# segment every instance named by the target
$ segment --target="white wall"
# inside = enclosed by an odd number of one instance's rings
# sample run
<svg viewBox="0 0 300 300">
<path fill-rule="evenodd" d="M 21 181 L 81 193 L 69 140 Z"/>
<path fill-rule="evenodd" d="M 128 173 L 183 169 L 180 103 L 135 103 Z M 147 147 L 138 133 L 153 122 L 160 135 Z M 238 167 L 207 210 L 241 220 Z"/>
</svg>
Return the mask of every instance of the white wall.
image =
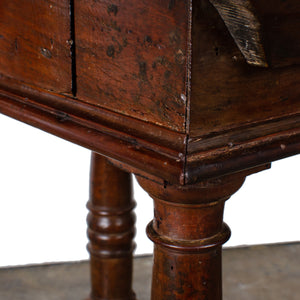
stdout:
<svg viewBox="0 0 300 300">
<path fill-rule="evenodd" d="M 86 216 L 87 212 L 85 205 L 88 198 L 88 184 L 90 152 L 84 149 L 4 116 L 0 115 L 0 240 L 0 266 L 88 259 L 86 248 Z M 249 177 L 241 190 L 234 195 L 226 204 L 225 219 L 232 229 L 232 239 L 225 245 L 230 246 L 249 244 L 300 241 L 300 194 L 299 190 L 300 182 L 299 178 L 300 155 L 274 163 L 272 169 Z M 151 253 L 152 245 L 145 235 L 145 227 L 152 217 L 152 201 L 142 189 L 135 183 L 135 197 L 138 203 L 137 210 L 137 246 L 136 254 Z"/>
</svg>

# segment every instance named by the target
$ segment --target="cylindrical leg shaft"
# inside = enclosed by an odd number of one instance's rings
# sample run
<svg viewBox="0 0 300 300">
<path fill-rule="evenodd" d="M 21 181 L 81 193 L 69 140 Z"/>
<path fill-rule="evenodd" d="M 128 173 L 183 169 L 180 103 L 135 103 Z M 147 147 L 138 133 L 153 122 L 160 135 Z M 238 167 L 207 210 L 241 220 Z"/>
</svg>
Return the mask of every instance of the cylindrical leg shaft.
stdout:
<svg viewBox="0 0 300 300">
<path fill-rule="evenodd" d="M 136 203 L 132 199 L 132 188 L 131 175 L 117 168 L 104 158 L 95 153 L 92 153 L 90 183 L 90 199 L 87 206 L 90 211 L 87 218 L 88 226 L 88 236 L 90 241 L 88 245 L 88 249 L 90 253 L 91 285 L 91 291 L 90 300 L 134 300 L 135 296 L 132 290 L 132 254 L 135 246 L 133 240 L 135 233 L 135 216 L 133 212 Z"/>
<path fill-rule="evenodd" d="M 222 244 L 226 242 L 230 236 L 230 231 L 228 227 L 223 221 L 223 212 L 225 200 L 238 190 L 244 181 L 243 177 L 231 176 L 222 179 L 212 180 L 189 186 L 161 185 L 152 181 L 139 177 L 138 181 L 154 200 L 154 218 L 147 228 L 147 234 L 154 243 L 154 259 L 151 300 L 222 300 L 222 283 L 221 250 Z"/>
</svg>

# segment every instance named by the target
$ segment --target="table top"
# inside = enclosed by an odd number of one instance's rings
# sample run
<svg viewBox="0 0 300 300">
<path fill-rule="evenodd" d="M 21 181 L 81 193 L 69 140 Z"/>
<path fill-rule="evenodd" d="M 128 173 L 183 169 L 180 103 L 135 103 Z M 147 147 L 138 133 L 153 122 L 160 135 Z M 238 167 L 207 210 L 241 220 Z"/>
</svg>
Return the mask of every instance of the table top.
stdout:
<svg viewBox="0 0 300 300">
<path fill-rule="evenodd" d="M 271 5 L 269 0 L 187 1 L 153 0 L 146 1 L 130 0 L 124 1 L 84 0 L 68 1 L 46 1 L 2 0 L 0 6 L 0 112 L 112 158 L 124 168 L 135 173 L 157 177 L 172 183 L 191 184 L 208 177 L 215 177 L 259 166 L 281 158 L 300 153 L 300 32 L 300 5 L 298 0 L 273 0 Z"/>
</svg>

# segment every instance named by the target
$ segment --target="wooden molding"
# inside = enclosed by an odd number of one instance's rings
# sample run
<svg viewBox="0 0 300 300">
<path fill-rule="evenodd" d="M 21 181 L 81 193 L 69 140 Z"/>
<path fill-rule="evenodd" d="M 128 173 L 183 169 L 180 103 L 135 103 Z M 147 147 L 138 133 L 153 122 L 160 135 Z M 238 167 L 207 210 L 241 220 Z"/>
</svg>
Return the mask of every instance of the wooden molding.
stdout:
<svg viewBox="0 0 300 300">
<path fill-rule="evenodd" d="M 125 169 L 138 174 L 156 177 L 171 183 L 186 184 L 192 184 L 204 178 L 216 177 L 236 172 L 296 154 L 300 152 L 300 115 L 295 113 L 295 117 L 278 120 L 273 120 L 247 128 L 233 130 L 199 138 L 192 138 L 187 141 L 187 153 L 185 153 L 186 140 L 187 136 L 138 120 L 88 105 L 70 97 L 54 94 L 49 92 L 20 85 L 8 79 L 4 81 L 2 77 L 0 96 L 0 112 L 21 121 L 87 148 L 113 159 L 116 164 L 120 164 Z M 232 136 L 237 143 L 231 144 Z"/>
</svg>

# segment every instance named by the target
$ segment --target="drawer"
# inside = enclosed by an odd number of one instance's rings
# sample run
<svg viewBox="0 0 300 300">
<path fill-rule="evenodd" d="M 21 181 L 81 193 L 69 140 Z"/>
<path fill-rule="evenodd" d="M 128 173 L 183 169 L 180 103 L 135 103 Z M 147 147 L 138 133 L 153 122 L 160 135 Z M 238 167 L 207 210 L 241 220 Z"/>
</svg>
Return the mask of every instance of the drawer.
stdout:
<svg viewBox="0 0 300 300">
<path fill-rule="evenodd" d="M 86 102 L 146 121 L 148 121 L 178 131 L 185 131 L 186 91 L 188 52 L 187 42 L 188 36 L 189 1 L 153 0 L 149 1 L 133 0 L 121 0 L 115 1 L 101 0 L 97 1 L 89 0 L 76 0 L 75 5 L 75 19 L 77 75 L 78 98 Z"/>
<path fill-rule="evenodd" d="M 71 72 L 70 35 L 70 16 L 69 1 L 65 0 L 34 0 L 30 1 L 24 0 L 1 0 L 0 5 L 0 74 L 10 77 L 31 85 L 58 92 L 70 93 L 72 83 Z"/>
</svg>

